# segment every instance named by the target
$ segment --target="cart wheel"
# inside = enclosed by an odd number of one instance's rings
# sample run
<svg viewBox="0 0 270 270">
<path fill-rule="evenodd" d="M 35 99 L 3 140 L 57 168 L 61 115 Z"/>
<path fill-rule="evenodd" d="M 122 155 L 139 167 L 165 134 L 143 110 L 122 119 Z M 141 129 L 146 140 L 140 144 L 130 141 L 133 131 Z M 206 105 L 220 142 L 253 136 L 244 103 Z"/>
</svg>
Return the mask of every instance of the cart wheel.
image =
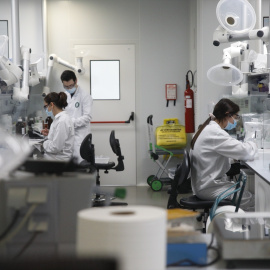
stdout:
<svg viewBox="0 0 270 270">
<path fill-rule="evenodd" d="M 147 182 L 150 187 L 151 185 L 151 183 L 155 176 L 156 175 L 151 175 L 147 178 Z"/>
<path fill-rule="evenodd" d="M 156 179 L 152 181 L 151 186 L 152 190 L 155 191 L 160 191 L 162 189 L 163 185 L 163 184 L 160 180 Z"/>
</svg>

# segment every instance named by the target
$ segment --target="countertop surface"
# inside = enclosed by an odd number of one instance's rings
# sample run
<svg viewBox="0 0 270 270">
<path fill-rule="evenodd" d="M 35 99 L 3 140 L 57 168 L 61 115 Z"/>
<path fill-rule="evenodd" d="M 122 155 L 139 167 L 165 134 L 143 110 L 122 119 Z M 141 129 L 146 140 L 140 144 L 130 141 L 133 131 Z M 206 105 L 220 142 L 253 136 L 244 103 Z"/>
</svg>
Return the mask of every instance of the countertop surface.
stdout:
<svg viewBox="0 0 270 270">
<path fill-rule="evenodd" d="M 258 156 L 252 161 L 245 161 L 244 163 L 258 175 L 269 184 L 270 184 L 270 149 L 266 149 L 268 150 L 259 150 Z"/>
</svg>

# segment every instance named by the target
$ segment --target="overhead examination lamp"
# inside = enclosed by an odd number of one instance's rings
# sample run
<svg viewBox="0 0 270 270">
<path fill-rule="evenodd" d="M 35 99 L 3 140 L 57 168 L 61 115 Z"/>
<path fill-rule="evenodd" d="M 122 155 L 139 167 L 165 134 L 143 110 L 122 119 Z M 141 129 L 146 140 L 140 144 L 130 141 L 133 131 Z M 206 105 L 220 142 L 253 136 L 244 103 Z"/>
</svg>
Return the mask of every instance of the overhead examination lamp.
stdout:
<svg viewBox="0 0 270 270">
<path fill-rule="evenodd" d="M 8 37 L 4 35 L 1 35 L 0 38 L 0 84 L 6 86 L 7 86 L 11 85 L 17 82 L 20 78 L 22 74 L 22 70 L 18 66 L 14 64 L 7 58 L 4 55 L 7 46 L 8 38 Z"/>
<path fill-rule="evenodd" d="M 8 86 L 13 84 L 17 82 L 20 78 L 22 74 L 22 72 L 21 68 L 20 68 L 14 64 L 8 59 L 4 56 L 0 56 L 0 83 L 5 86 Z"/>
<path fill-rule="evenodd" d="M 216 11 L 217 18 L 221 26 L 222 26 L 227 30 L 232 33 L 238 34 L 242 34 L 246 33 L 251 30 L 255 27 L 256 19 L 256 15 L 254 10 L 250 3 L 246 0 L 220 0 L 217 6 Z"/>
<path fill-rule="evenodd" d="M 216 84 L 224 86 L 230 86 L 235 85 L 239 83 L 243 80 L 243 75 L 241 71 L 238 68 L 231 64 L 231 59 L 235 57 L 240 56 L 244 50 L 240 47 L 234 47 L 232 46 L 223 50 L 223 63 L 217 65 L 209 69 L 207 73 L 207 76 L 209 80 Z"/>
<path fill-rule="evenodd" d="M 220 24 L 215 31 L 213 37 L 213 45 L 218 46 L 222 43 L 255 39 L 259 39 L 268 35 L 268 29 L 251 30 L 254 28 L 256 21 L 256 15 L 254 10 L 250 3 L 246 0 L 220 0 L 217 6 L 216 11 L 217 18 Z M 240 83 L 244 77 L 242 71 L 230 63 L 232 58 L 242 55 L 243 51 L 249 46 L 242 43 L 234 48 L 234 46 L 223 50 L 223 63 L 210 68 L 207 73 L 207 76 L 209 80 L 216 84 L 224 86 L 234 86 Z M 241 85 L 238 90 L 234 92 L 244 94 L 248 93 L 245 88 L 241 89 Z"/>
</svg>

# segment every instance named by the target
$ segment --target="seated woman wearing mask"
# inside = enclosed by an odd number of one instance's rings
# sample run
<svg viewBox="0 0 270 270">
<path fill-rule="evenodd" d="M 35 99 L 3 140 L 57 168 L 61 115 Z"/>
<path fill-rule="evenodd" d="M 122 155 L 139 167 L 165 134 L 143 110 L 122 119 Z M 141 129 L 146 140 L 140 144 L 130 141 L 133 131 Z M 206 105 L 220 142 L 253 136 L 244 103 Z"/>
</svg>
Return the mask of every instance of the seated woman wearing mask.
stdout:
<svg viewBox="0 0 270 270">
<path fill-rule="evenodd" d="M 191 148 L 190 152 L 191 158 L 191 180 L 193 193 L 199 198 L 203 200 L 213 200 L 223 191 L 233 185 L 233 183 L 229 181 L 226 174 L 230 168 L 230 159 L 241 160 L 252 160 L 257 152 L 257 145 L 253 142 L 241 142 L 231 137 L 224 129 L 230 130 L 236 127 L 237 121 L 240 118 L 238 114 L 239 110 L 239 106 L 228 99 L 223 98 L 217 103 L 214 108 L 213 114 L 209 114 L 210 116 L 199 129 L 191 141 Z"/>
<path fill-rule="evenodd" d="M 44 99 L 44 108 L 48 116 L 54 116 L 54 120 L 50 126 L 50 130 L 46 129 L 42 130 L 41 132 L 44 136 L 48 135 L 48 139 L 43 144 L 44 152 L 44 158 L 56 160 L 67 161 L 72 158 L 74 141 L 74 127 L 72 122 L 70 118 L 67 113 L 63 110 L 67 105 L 67 95 L 63 92 L 58 93 L 54 92 L 50 92 Z"/>
</svg>

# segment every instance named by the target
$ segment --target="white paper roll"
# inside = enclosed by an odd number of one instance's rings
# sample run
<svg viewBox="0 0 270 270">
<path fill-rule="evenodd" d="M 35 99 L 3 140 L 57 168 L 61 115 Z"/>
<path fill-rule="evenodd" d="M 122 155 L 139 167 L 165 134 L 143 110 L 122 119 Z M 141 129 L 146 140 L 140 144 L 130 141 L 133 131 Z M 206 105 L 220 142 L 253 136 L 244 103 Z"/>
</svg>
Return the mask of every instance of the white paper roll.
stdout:
<svg viewBox="0 0 270 270">
<path fill-rule="evenodd" d="M 76 246 L 78 257 L 93 256 L 112 256 L 119 260 L 120 270 L 164 270 L 166 265 L 166 233 L 167 213 L 165 209 L 148 206 L 129 206 L 125 207 L 112 207 L 92 208 L 78 212 L 77 241 Z"/>
</svg>

